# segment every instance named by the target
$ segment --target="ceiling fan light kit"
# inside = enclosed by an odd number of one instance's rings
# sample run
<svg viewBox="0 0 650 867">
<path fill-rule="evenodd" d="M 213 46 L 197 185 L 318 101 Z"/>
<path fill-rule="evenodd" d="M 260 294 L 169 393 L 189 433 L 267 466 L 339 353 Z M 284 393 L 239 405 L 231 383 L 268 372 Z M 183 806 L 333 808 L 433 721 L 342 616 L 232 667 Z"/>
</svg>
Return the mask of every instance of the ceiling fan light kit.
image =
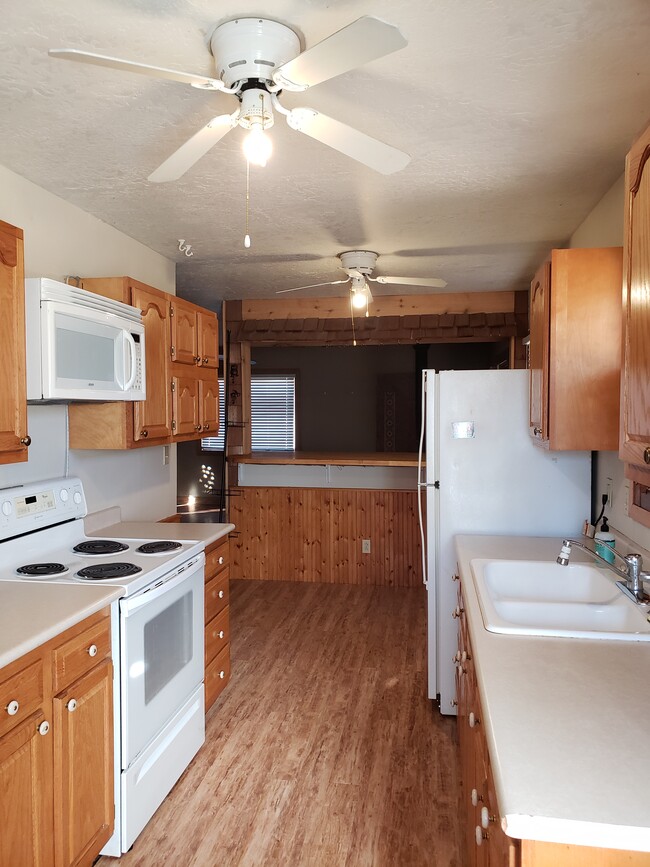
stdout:
<svg viewBox="0 0 650 867">
<path fill-rule="evenodd" d="M 307 106 L 288 110 L 277 99 L 281 90 L 302 91 L 403 48 L 407 43 L 397 28 L 372 16 L 363 16 L 302 53 L 298 34 L 288 26 L 269 19 L 246 17 L 222 23 L 215 28 L 210 38 L 210 49 L 214 57 L 218 78 L 163 68 L 73 49 L 51 49 L 50 56 L 171 80 L 205 90 L 234 94 L 240 102 L 239 108 L 231 114 L 214 118 L 180 147 L 149 176 L 149 181 L 162 182 L 178 179 L 237 125 L 252 131 L 251 142 L 246 145 L 248 161 L 252 152 L 258 165 L 264 165 L 270 154 L 270 141 L 264 141 L 265 131 L 273 125 L 273 109 L 284 115 L 290 127 L 383 174 L 390 174 L 404 168 L 410 160 L 409 155 Z"/>
</svg>

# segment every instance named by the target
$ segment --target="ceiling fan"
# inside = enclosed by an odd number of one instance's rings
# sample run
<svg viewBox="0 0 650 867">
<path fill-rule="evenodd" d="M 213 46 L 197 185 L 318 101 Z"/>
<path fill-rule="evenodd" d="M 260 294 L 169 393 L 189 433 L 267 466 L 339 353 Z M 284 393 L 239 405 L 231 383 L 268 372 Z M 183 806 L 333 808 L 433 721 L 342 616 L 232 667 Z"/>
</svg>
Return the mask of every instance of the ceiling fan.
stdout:
<svg viewBox="0 0 650 867">
<path fill-rule="evenodd" d="M 382 276 L 372 277 L 378 258 L 378 253 L 370 251 L 354 250 L 337 254 L 341 263 L 340 267 L 348 274 L 347 279 L 330 281 L 288 289 L 278 290 L 275 294 L 281 294 L 324 286 L 350 284 L 351 302 L 352 306 L 358 309 L 368 308 L 369 303 L 373 300 L 368 281 L 374 282 L 384 285 L 388 284 L 420 286 L 434 288 L 445 288 L 448 282 L 439 278 Z"/>
<path fill-rule="evenodd" d="M 226 22 L 217 26 L 211 35 L 210 44 L 217 72 L 217 78 L 158 67 L 73 49 L 50 49 L 49 56 L 139 73 L 150 77 L 168 79 L 206 90 L 234 94 L 241 105 L 232 113 L 216 116 L 162 163 L 149 177 L 148 181 L 163 182 L 178 179 L 237 125 L 249 130 L 244 146 L 247 159 L 254 164 L 265 165 L 272 146 L 265 132 L 274 124 L 274 111 L 285 116 L 289 127 L 317 140 L 383 174 L 390 174 L 404 168 L 410 160 L 409 155 L 311 108 L 301 107 L 289 110 L 279 102 L 281 90 L 302 91 L 405 47 L 407 42 L 397 28 L 371 16 L 363 16 L 302 53 L 299 37 L 290 27 L 269 19 L 246 17 Z"/>
</svg>

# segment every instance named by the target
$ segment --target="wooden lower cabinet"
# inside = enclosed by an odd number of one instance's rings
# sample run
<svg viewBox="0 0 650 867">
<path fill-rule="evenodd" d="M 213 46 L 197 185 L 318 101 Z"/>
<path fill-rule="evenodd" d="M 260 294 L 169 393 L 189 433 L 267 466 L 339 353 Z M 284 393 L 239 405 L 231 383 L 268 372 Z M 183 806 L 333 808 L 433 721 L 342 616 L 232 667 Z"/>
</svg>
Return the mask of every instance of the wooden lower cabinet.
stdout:
<svg viewBox="0 0 650 867">
<path fill-rule="evenodd" d="M 484 727 L 484 719 L 475 671 L 473 653 L 464 611 L 465 605 L 459 588 L 459 608 L 458 651 L 455 657 L 461 775 L 461 827 L 464 833 L 466 850 L 463 864 L 469 867 L 625 867 L 650 867 L 650 853 L 635 852 L 511 838 L 503 832 Z"/>
<path fill-rule="evenodd" d="M 209 546 L 206 551 L 205 584 L 205 704 L 206 712 L 214 703 L 228 683 L 230 677 L 229 587 L 230 545 L 228 536 Z"/>
<path fill-rule="evenodd" d="M 0 867 L 91 865 L 112 834 L 114 825 L 112 664 L 110 658 L 110 639 L 107 645 L 97 641 L 97 635 L 110 635 L 110 618 L 107 610 L 89 618 L 0 670 Z"/>
</svg>

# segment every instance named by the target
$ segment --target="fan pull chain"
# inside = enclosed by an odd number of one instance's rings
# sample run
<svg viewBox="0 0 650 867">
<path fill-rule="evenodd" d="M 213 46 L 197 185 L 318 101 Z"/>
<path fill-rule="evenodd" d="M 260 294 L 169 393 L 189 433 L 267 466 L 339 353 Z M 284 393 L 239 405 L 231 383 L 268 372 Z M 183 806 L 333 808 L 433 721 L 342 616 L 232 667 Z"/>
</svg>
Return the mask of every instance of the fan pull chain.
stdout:
<svg viewBox="0 0 650 867">
<path fill-rule="evenodd" d="M 248 160 L 246 162 L 246 197 L 245 220 L 245 227 L 244 248 L 250 248 L 251 244 L 251 240 L 249 232 L 250 193 L 250 164 Z"/>
<path fill-rule="evenodd" d="M 350 293 L 350 306 L 351 324 L 352 328 L 353 346 L 356 347 L 357 345 L 355 330 L 354 313 L 354 308 L 352 302 L 352 293 Z"/>
</svg>

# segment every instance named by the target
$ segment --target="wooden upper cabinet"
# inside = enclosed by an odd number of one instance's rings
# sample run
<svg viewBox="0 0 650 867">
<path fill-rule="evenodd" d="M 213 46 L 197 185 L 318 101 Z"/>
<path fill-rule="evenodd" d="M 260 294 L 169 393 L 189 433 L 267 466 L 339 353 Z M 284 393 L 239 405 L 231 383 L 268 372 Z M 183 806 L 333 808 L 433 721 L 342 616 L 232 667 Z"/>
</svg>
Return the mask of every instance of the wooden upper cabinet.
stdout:
<svg viewBox="0 0 650 867">
<path fill-rule="evenodd" d="M 210 436 L 217 436 L 219 431 L 219 395 L 218 380 L 213 380 L 207 381 L 199 380 L 199 394 L 200 416 L 199 421 L 202 431 L 207 433 Z"/>
<path fill-rule="evenodd" d="M 530 325 L 530 433 L 538 443 L 552 450 L 616 450 L 618 441 L 619 387 L 621 363 L 620 327 L 621 317 L 622 248 L 553 249 L 550 262 L 538 272 L 531 286 Z"/>
<path fill-rule="evenodd" d="M 0 320 L 0 464 L 26 461 L 30 440 L 27 434 L 27 416 L 25 366 L 24 270 L 23 259 L 23 231 L 0 220 L 0 309 L 2 313 Z"/>
<path fill-rule="evenodd" d="M 197 313 L 198 331 L 198 355 L 200 359 L 199 364 L 202 368 L 218 369 L 219 361 L 219 331 L 218 320 L 216 314 L 208 311 L 201 311 Z"/>
<path fill-rule="evenodd" d="M 146 439 L 167 439 L 172 435 L 171 422 L 171 398 L 167 368 L 168 352 L 170 336 L 170 314 L 171 304 L 169 296 L 138 284 L 132 291 L 132 304 L 142 310 L 145 331 L 146 373 L 147 400 L 134 403 L 133 437 L 135 441 Z"/>
<path fill-rule="evenodd" d="M 625 248 L 623 291 L 624 317 L 624 356 L 621 387 L 621 421 L 619 455 L 626 463 L 642 466 L 650 466 L 650 125 L 633 146 L 626 160 Z"/>
<path fill-rule="evenodd" d="M 172 384 L 173 412 L 173 431 L 176 436 L 195 436 L 201 429 L 199 418 L 199 381 L 192 377 L 173 377 Z"/>
<path fill-rule="evenodd" d="M 194 365 L 198 363 L 199 358 L 198 341 L 198 326 L 196 309 L 194 305 L 181 299 L 175 298 L 172 303 L 171 334 L 171 360 L 177 363 Z"/>
<path fill-rule="evenodd" d="M 545 262 L 538 270 L 531 285 L 530 294 L 530 312 L 529 316 L 530 330 L 530 408 L 529 425 L 531 435 L 541 440 L 548 440 L 548 379 L 549 369 L 548 360 L 550 317 L 550 262 Z"/>
<path fill-rule="evenodd" d="M 175 298 L 172 303 L 171 334 L 171 358 L 173 362 L 213 369 L 218 369 L 218 349 L 219 345 L 218 322 L 216 314 L 199 307 L 186 300 Z"/>
</svg>

